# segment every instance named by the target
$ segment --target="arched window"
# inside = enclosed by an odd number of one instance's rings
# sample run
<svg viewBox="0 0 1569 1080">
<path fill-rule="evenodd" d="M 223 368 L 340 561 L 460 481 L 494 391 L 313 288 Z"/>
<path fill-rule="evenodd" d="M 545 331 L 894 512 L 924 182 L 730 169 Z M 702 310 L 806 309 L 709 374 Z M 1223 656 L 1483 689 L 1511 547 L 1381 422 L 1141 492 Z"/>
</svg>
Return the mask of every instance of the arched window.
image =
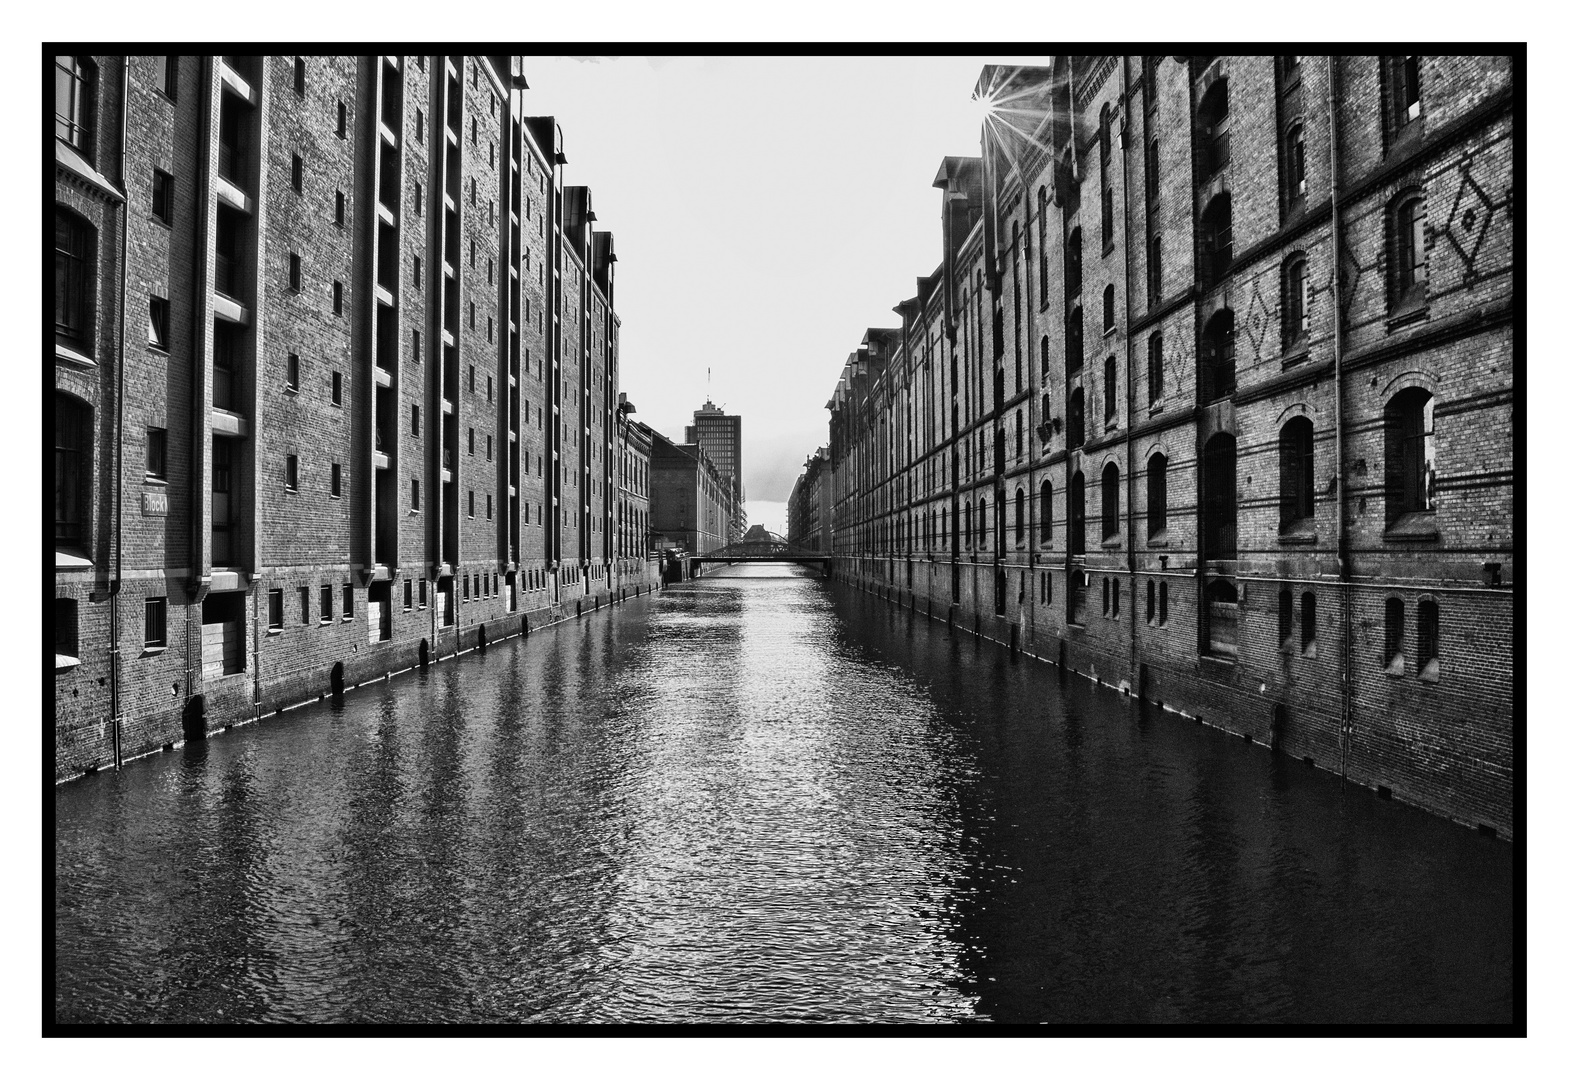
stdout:
<svg viewBox="0 0 1569 1080">
<path fill-rule="evenodd" d="M 1389 597 L 1385 603 L 1384 650 L 1384 667 L 1390 674 L 1402 674 L 1404 670 L 1404 603 L 1399 598 Z"/>
<path fill-rule="evenodd" d="M 1298 523 L 1311 522 L 1314 516 L 1314 483 L 1313 444 L 1314 432 L 1312 422 L 1302 415 L 1291 419 L 1282 429 L 1279 442 L 1280 510 L 1280 527 L 1283 531 Z"/>
<path fill-rule="evenodd" d="M 1148 340 L 1148 391 L 1149 403 L 1152 407 L 1163 399 L 1163 335 L 1156 331 Z"/>
<path fill-rule="evenodd" d="M 1067 335 L 1066 348 L 1066 360 L 1069 373 L 1080 370 L 1083 364 L 1083 327 L 1082 308 L 1076 305 L 1069 315 L 1066 326 Z"/>
<path fill-rule="evenodd" d="M 1229 140 L 1229 96 L 1228 79 L 1219 79 L 1210 87 L 1198 109 L 1196 133 L 1198 144 L 1198 180 L 1207 180 L 1229 164 L 1230 157 Z"/>
<path fill-rule="evenodd" d="M 1305 160 L 1305 125 L 1299 121 L 1288 129 L 1285 140 L 1285 163 L 1286 203 L 1289 211 L 1304 205 L 1306 193 Z"/>
<path fill-rule="evenodd" d="M 93 294 L 96 275 L 94 271 L 94 231 L 86 221 L 71 211 L 56 206 L 55 219 L 55 332 L 57 342 L 90 357 L 93 351 Z"/>
<path fill-rule="evenodd" d="M 1082 470 L 1074 473 L 1070 486 L 1069 524 L 1070 528 L 1070 554 L 1083 555 L 1085 548 L 1085 482 Z"/>
<path fill-rule="evenodd" d="M 1403 515 L 1431 512 L 1436 509 L 1436 466 L 1434 428 L 1435 399 L 1424 389 L 1411 387 L 1394 396 L 1384 410 L 1386 519 L 1391 526 Z"/>
<path fill-rule="evenodd" d="M 1109 165 L 1111 145 L 1111 120 L 1109 103 L 1103 103 L 1100 112 L 1099 145 L 1099 160 L 1103 174 Z"/>
<path fill-rule="evenodd" d="M 93 124 L 95 108 L 96 65 L 86 56 L 57 56 L 55 58 L 55 99 L 56 137 L 76 149 L 90 162 L 93 157 Z"/>
<path fill-rule="evenodd" d="M 1100 227 L 1103 254 L 1109 253 L 1114 246 L 1113 191 L 1109 178 L 1109 172 L 1103 171 L 1103 182 L 1101 190 L 1100 221 Z"/>
<path fill-rule="evenodd" d="M 57 391 L 55 395 L 55 449 L 54 472 L 55 494 L 55 544 L 57 550 L 67 550 L 86 556 L 88 551 L 89 504 L 91 489 L 92 409 L 79 398 Z"/>
<path fill-rule="evenodd" d="M 1225 433 L 1218 433 L 1210 437 L 1204 448 L 1201 499 L 1203 555 L 1205 559 L 1236 559 L 1236 536 L 1237 528 L 1235 482 L 1236 443 L 1234 437 Z"/>
<path fill-rule="evenodd" d="M 972 549 L 974 537 L 973 528 L 973 514 L 971 502 L 966 501 L 964 505 L 964 526 L 965 546 L 966 550 Z"/>
<path fill-rule="evenodd" d="M 1068 449 L 1075 449 L 1083 446 L 1085 438 L 1084 419 L 1084 392 L 1082 387 L 1075 387 L 1070 396 L 1068 414 Z"/>
<path fill-rule="evenodd" d="M 1115 357 L 1109 357 L 1104 363 L 1104 421 L 1107 428 L 1115 427 L 1117 415 L 1117 369 Z"/>
<path fill-rule="evenodd" d="M 1304 341 L 1306 302 L 1306 258 L 1299 254 L 1288 258 L 1283 265 L 1281 283 L 1281 321 L 1283 350 L 1289 352 Z"/>
<path fill-rule="evenodd" d="M 1081 230 L 1076 226 L 1068 236 L 1066 248 L 1065 273 L 1065 298 L 1070 301 L 1079 296 L 1081 289 L 1082 249 Z"/>
<path fill-rule="evenodd" d="M 1425 301 L 1425 202 L 1420 192 L 1400 196 L 1391 206 L 1389 214 L 1390 256 L 1389 304 L 1393 311 L 1421 306 Z"/>
<path fill-rule="evenodd" d="M 1108 283 L 1103 292 L 1103 335 L 1112 332 L 1115 327 L 1115 286 Z"/>
<path fill-rule="evenodd" d="M 1215 285 L 1229 272 L 1233 255 L 1232 218 L 1231 196 L 1223 191 L 1210 200 L 1200 219 L 1200 253 L 1203 286 L 1207 288 Z"/>
<path fill-rule="evenodd" d="M 1117 536 L 1120 530 L 1120 471 L 1116 463 L 1112 462 L 1106 465 L 1103 471 L 1101 487 L 1102 501 L 1101 514 L 1102 540 L 1110 540 Z"/>
<path fill-rule="evenodd" d="M 1163 454 L 1156 453 L 1149 460 L 1146 475 L 1146 504 L 1148 539 L 1153 540 L 1166 529 L 1166 481 L 1167 459 Z"/>
<path fill-rule="evenodd" d="M 1439 673 L 1439 610 L 1436 602 L 1431 596 L 1425 596 L 1418 601 L 1417 618 L 1416 668 L 1418 677 L 1429 680 L 1437 680 Z"/>
<path fill-rule="evenodd" d="M 1014 539 L 1016 543 L 1022 544 L 1025 540 L 1026 521 L 1025 504 L 1025 495 L 1022 487 L 1016 490 L 1014 504 L 1015 521 L 1014 526 Z"/>
<path fill-rule="evenodd" d="M 978 501 L 977 507 L 978 531 L 978 547 L 983 550 L 987 547 L 987 501 L 983 498 Z"/>
<path fill-rule="evenodd" d="M 1202 362 L 1200 377 L 1200 403 L 1205 404 L 1233 394 L 1235 387 L 1235 362 L 1234 319 L 1230 308 L 1221 308 L 1206 323 L 1201 344 Z"/>
<path fill-rule="evenodd" d="M 1049 480 L 1042 483 L 1040 491 L 1040 537 L 1043 542 L 1051 541 L 1053 537 L 1052 506 L 1052 485 Z"/>
</svg>

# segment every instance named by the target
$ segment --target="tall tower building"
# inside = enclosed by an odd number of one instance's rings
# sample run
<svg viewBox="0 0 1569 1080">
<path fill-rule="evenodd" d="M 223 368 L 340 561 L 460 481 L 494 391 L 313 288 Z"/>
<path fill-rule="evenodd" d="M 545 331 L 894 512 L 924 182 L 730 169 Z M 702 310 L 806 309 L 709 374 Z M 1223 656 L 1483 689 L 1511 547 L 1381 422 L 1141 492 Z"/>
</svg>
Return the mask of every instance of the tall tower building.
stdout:
<svg viewBox="0 0 1569 1080">
<path fill-rule="evenodd" d="M 731 483 L 736 507 L 732 540 L 738 540 L 746 532 L 745 494 L 742 482 L 742 457 L 741 416 L 727 414 L 708 398 L 702 408 L 694 412 L 694 423 L 686 428 L 686 442 L 700 444 L 722 475 Z"/>
</svg>

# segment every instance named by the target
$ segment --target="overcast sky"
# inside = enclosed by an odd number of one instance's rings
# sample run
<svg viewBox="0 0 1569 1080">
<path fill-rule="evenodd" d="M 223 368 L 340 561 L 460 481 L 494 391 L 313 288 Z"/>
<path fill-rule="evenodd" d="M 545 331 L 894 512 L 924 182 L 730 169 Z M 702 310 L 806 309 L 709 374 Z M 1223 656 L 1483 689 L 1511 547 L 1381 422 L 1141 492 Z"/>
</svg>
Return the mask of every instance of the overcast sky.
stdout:
<svg viewBox="0 0 1569 1080">
<path fill-rule="evenodd" d="M 637 408 L 637 418 L 678 441 L 706 395 L 743 420 L 743 466 L 750 521 L 785 532 L 784 503 L 807 455 L 827 440 L 827 402 L 846 358 L 869 326 L 898 326 L 892 306 L 915 293 L 915 277 L 931 273 L 940 264 L 940 193 L 930 185 L 944 156 L 978 154 L 981 116 L 969 96 L 985 62 L 1046 64 L 1046 57 L 526 57 L 525 112 L 557 117 L 565 142 L 564 183 L 591 187 L 597 228 L 613 232 L 618 256 L 616 307 L 622 319 L 621 388 Z"/>
</svg>

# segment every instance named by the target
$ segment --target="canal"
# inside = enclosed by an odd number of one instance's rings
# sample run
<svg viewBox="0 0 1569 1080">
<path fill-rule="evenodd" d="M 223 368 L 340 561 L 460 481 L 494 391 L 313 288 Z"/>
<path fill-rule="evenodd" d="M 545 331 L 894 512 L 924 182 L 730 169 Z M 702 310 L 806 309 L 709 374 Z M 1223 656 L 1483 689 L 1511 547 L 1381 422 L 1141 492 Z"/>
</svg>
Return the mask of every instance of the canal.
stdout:
<svg viewBox="0 0 1569 1080">
<path fill-rule="evenodd" d="M 446 663 L 55 789 L 55 1018 L 60 1021 L 333 1022 L 520 1021 L 1507 1022 L 1513 1018 L 1513 847 L 1338 782 L 1333 776 L 1108 690 L 791 567 L 730 569 Z"/>
</svg>

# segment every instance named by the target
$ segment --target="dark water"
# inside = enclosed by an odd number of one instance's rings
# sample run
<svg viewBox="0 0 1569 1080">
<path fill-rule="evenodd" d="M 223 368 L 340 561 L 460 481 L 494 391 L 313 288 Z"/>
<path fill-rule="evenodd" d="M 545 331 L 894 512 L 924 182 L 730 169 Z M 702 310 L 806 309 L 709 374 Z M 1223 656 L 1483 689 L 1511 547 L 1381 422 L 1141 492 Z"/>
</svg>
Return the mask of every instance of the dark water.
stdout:
<svg viewBox="0 0 1569 1080">
<path fill-rule="evenodd" d="M 902 612 L 808 577 L 712 577 L 371 689 L 57 789 L 55 1012 L 59 1021 L 1131 1021 L 1509 1021 L 1512 1017 L 1512 845 L 1486 839 L 1168 713 L 1142 716 L 1135 701 Z"/>
</svg>

